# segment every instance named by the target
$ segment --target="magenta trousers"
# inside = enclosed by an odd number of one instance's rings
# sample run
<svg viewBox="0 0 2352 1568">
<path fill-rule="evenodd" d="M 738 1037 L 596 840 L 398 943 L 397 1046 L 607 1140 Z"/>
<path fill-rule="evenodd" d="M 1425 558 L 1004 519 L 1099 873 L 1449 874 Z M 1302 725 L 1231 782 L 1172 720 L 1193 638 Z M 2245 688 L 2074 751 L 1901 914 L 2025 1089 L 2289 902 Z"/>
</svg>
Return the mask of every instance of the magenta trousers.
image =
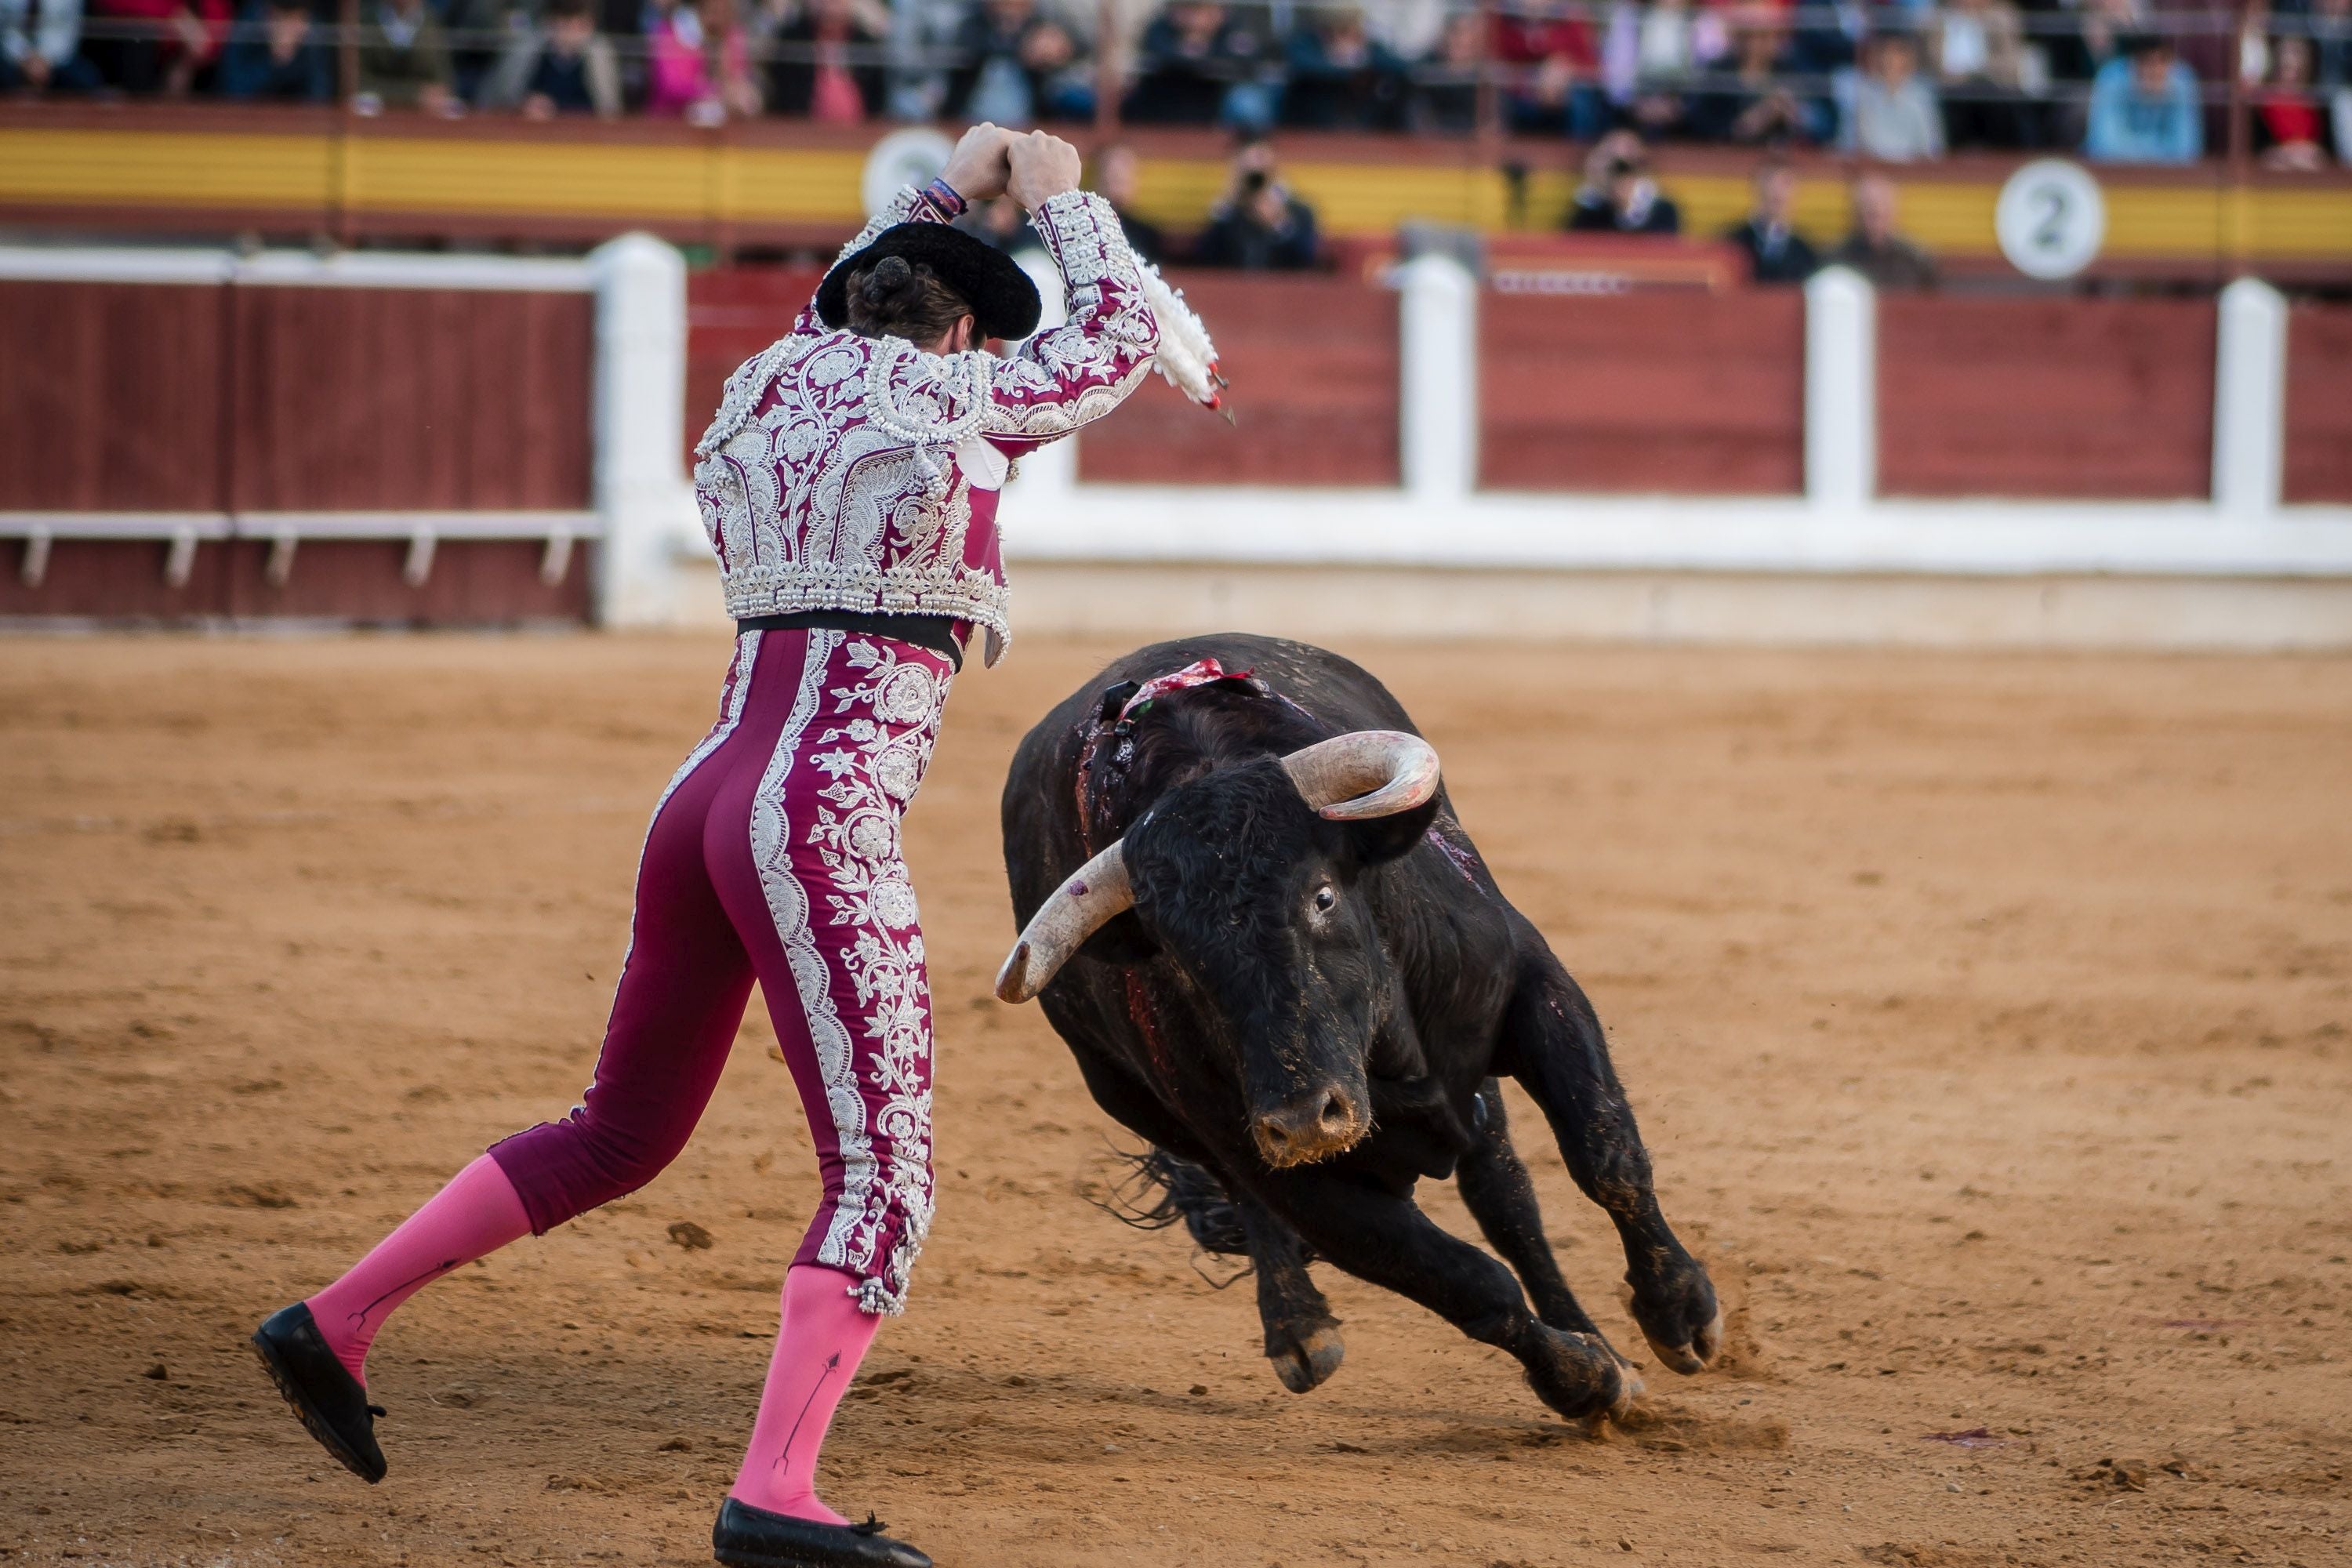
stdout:
<svg viewBox="0 0 2352 1568">
<path fill-rule="evenodd" d="M 945 656 L 891 639 L 831 629 L 740 633 L 715 726 L 685 761 L 657 805 L 640 862 L 630 944 L 592 1085 L 566 1120 L 536 1125 L 489 1151 L 520 1194 L 536 1234 L 645 1184 L 681 1151 L 719 1079 L 756 978 L 803 1100 L 821 1164 L 824 1200 L 793 1261 L 835 1267 L 856 1279 L 859 1305 L 871 1313 L 898 1313 L 931 1215 L 931 1008 L 918 910 L 900 851 L 899 823 L 927 769 L 953 669 Z"/>
</svg>

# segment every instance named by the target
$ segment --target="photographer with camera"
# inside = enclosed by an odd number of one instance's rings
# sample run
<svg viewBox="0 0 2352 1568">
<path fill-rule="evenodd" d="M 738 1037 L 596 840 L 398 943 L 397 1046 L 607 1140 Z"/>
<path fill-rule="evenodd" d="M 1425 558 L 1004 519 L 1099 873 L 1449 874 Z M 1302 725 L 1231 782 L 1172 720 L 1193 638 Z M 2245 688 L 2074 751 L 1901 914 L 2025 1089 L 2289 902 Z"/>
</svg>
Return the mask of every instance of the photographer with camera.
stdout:
<svg viewBox="0 0 2352 1568">
<path fill-rule="evenodd" d="M 1204 265 L 1248 270 L 1305 270 L 1318 268 L 1321 258 L 1314 211 L 1278 179 L 1274 146 L 1262 136 L 1250 136 L 1241 142 L 1233 160 L 1232 177 L 1226 193 L 1212 212 L 1212 222 L 1200 238 L 1195 259 Z"/>
</svg>

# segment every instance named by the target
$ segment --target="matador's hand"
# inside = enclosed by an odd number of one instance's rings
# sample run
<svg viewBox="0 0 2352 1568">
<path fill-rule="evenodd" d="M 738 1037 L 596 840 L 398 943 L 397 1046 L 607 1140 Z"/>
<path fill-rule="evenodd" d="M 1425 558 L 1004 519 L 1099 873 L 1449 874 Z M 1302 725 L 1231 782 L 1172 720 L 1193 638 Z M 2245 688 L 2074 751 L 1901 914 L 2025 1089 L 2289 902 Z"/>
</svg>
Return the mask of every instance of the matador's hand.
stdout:
<svg viewBox="0 0 2352 1568">
<path fill-rule="evenodd" d="M 969 129 L 956 145 L 940 177 L 959 195 L 973 205 L 1005 194 L 1009 174 L 1008 150 L 1016 134 L 989 122 L 979 122 Z"/>
<path fill-rule="evenodd" d="M 1074 144 L 1040 130 L 1012 138 L 1009 150 L 1010 172 L 1006 191 L 1024 208 L 1034 213 L 1048 198 L 1077 188 L 1082 169 L 1080 156 Z"/>
</svg>

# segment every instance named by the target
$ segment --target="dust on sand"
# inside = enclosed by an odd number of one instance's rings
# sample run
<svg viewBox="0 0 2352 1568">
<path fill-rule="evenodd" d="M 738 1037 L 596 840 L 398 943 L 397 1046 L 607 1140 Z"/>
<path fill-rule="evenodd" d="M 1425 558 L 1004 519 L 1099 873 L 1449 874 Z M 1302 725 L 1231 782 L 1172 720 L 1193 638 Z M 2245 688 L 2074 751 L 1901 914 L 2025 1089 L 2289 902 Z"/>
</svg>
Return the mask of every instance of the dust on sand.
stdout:
<svg viewBox="0 0 2352 1568">
<path fill-rule="evenodd" d="M 1358 647 L 1429 730 L 1471 832 L 1598 1001 L 1656 1160 L 1667 1212 L 1712 1268 L 1732 1313 L 1729 1364 L 1691 1381 L 1653 1368 L 1640 1420 L 1595 1444 L 1545 1414 L 1506 1361 L 1397 1298 L 1332 1279 L 1349 1358 L 1325 1390 L 1288 1396 L 1261 1362 L 1249 1287 L 1212 1289 L 1176 1236 L 1125 1230 L 1092 1206 L 1119 1142 L 1038 1013 L 988 999 L 1010 926 L 994 820 L 1003 766 L 1025 723 L 1117 649 L 1028 641 L 1003 670 L 965 676 L 909 833 L 938 991 L 940 1214 L 908 1317 L 887 1325 L 828 1451 L 827 1494 L 958 1564 L 1673 1563 L 2343 1563 L 2351 1557 L 2352 1294 L 2352 662 Z M 372 1490 L 335 1468 L 289 1418 L 241 1342 L 260 1315 L 328 1279 L 492 1138 L 568 1107 L 588 1074 L 625 937 L 631 871 L 650 801 L 713 710 L 724 649 L 709 639 L 8 640 L 0 657 L 0 1557 L 116 1563 L 701 1563 L 774 1331 L 775 1289 L 813 1196 L 802 1111 L 755 1018 L 695 1143 L 651 1188 L 427 1289 L 386 1332 L 373 1365 L 392 1479 Z M 1512 1110 L 1568 1273 L 1624 1350 L 1645 1353 L 1616 1296 L 1622 1260 L 1521 1100 Z M 1442 1222 L 1471 1233 L 1449 1189 L 1428 1189 Z"/>
</svg>

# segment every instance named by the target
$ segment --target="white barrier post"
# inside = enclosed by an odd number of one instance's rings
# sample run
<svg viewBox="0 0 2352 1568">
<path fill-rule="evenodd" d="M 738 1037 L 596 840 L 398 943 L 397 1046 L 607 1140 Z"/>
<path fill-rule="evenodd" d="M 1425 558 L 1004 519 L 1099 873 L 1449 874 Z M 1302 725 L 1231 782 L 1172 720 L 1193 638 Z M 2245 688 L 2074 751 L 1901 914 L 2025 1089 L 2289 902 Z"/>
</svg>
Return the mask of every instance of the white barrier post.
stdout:
<svg viewBox="0 0 2352 1568">
<path fill-rule="evenodd" d="M 2263 517 L 2275 511 L 2280 504 L 2283 460 L 2286 320 L 2285 302 L 2277 289 L 2255 279 L 2242 279 L 2222 290 L 2218 300 L 2218 334 L 2211 479 L 2213 502 L 2219 512 L 2239 519 Z"/>
<path fill-rule="evenodd" d="M 597 555 L 594 611 L 597 622 L 607 626 L 661 624 L 670 618 L 676 553 L 698 526 L 691 489 L 683 469 L 687 319 L 685 263 L 676 248 L 646 235 L 631 233 L 593 250 L 589 259 L 596 280 L 593 495 L 604 534 Z"/>
<path fill-rule="evenodd" d="M 1478 453 L 1477 431 L 1476 282 L 1468 269 L 1452 257 L 1429 253 L 1400 268 L 1401 464 L 1403 486 L 1418 504 L 1448 507 L 1466 500 L 1475 488 Z"/>
<path fill-rule="evenodd" d="M 1870 504 L 1875 490 L 1875 290 L 1859 273 L 1842 266 L 1818 270 L 1805 284 L 1804 383 L 1804 481 L 1807 499 L 1814 508 L 1859 510 Z"/>
</svg>

